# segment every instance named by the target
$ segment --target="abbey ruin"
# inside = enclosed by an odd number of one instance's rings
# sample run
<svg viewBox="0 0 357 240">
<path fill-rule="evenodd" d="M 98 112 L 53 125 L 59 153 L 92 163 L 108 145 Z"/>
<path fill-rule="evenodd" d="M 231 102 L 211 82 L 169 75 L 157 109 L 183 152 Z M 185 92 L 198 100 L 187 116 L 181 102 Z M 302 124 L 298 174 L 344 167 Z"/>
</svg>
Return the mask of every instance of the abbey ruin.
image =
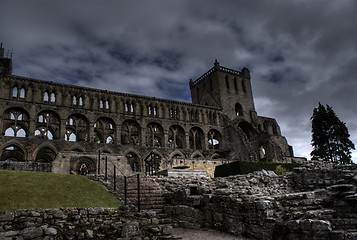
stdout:
<svg viewBox="0 0 357 240">
<path fill-rule="evenodd" d="M 222 67 L 216 60 L 213 67 L 196 80 L 188 82 L 191 91 L 192 103 L 136 95 L 64 84 L 13 75 L 12 70 L 12 59 L 4 55 L 4 47 L 0 47 L 0 99 L 0 126 L 1 130 L 0 147 L 0 161 L 35 163 L 46 165 L 48 171 L 60 173 L 78 173 L 83 165 L 88 173 L 96 172 L 97 159 L 106 159 L 123 173 L 143 172 L 154 173 L 161 170 L 179 167 L 207 170 L 211 176 L 216 165 L 232 161 L 267 161 L 290 162 L 294 160 L 292 148 L 281 133 L 276 119 L 259 116 L 255 110 L 250 73 L 246 67 L 239 71 Z"/>
</svg>

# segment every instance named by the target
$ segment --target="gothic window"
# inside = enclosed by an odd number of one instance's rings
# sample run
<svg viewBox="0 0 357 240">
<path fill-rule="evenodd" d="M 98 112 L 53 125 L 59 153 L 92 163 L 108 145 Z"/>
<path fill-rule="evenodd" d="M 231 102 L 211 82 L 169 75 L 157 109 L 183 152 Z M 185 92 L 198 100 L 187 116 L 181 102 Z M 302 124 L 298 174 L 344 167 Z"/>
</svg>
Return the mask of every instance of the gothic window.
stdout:
<svg viewBox="0 0 357 240">
<path fill-rule="evenodd" d="M 121 143 L 124 145 L 140 145 L 141 131 L 140 125 L 135 121 L 131 120 L 127 120 L 123 122 L 121 134 Z"/>
<path fill-rule="evenodd" d="M 236 116 L 238 116 L 242 117 L 243 115 L 243 109 L 241 105 L 242 104 L 237 103 L 236 102 L 235 107 Z"/>
<path fill-rule="evenodd" d="M 56 96 L 54 92 L 52 92 L 50 96 L 50 99 L 51 103 L 55 103 L 56 101 Z"/>
<path fill-rule="evenodd" d="M 149 123 L 146 129 L 146 145 L 152 147 L 162 147 L 164 138 L 164 134 L 162 126 L 157 123 Z"/>
<path fill-rule="evenodd" d="M 48 147 L 44 147 L 40 149 L 37 154 L 36 157 L 35 161 L 38 162 L 51 163 L 55 159 L 57 155 L 55 151 L 52 149 Z"/>
<path fill-rule="evenodd" d="M 246 88 L 246 84 L 244 79 L 243 78 L 241 84 L 242 82 L 242 88 L 244 93 L 246 93 L 247 92 Z"/>
<path fill-rule="evenodd" d="M 49 95 L 47 91 L 45 93 L 44 91 L 43 100 L 44 102 L 48 102 L 49 100 Z"/>
<path fill-rule="evenodd" d="M 103 100 L 100 100 L 99 104 L 99 108 L 102 109 L 104 108 L 104 105 Z"/>
<path fill-rule="evenodd" d="M 225 76 L 226 87 L 229 91 L 229 88 L 230 90 L 229 79 L 228 75 Z"/>
<path fill-rule="evenodd" d="M 3 161 L 9 160 L 12 161 L 25 161 L 25 152 L 21 148 L 16 145 L 12 145 L 5 147 L 1 155 L 1 159 L 0 160 Z"/>
<path fill-rule="evenodd" d="M 20 98 L 24 99 L 26 94 L 26 92 L 24 88 L 21 88 L 20 91 Z"/>
<path fill-rule="evenodd" d="M 158 108 L 155 106 L 149 106 L 148 109 L 148 115 L 151 116 L 155 116 L 153 117 L 158 116 Z"/>
<path fill-rule="evenodd" d="M 134 113 L 134 107 L 133 103 L 127 102 L 124 104 L 124 107 L 125 113 Z"/>
<path fill-rule="evenodd" d="M 234 87 L 235 91 L 239 91 L 238 90 L 237 78 L 236 77 L 233 79 Z"/>
<path fill-rule="evenodd" d="M 222 137 L 220 133 L 216 130 L 212 129 L 208 132 L 208 145 L 209 149 L 220 149 L 220 144 Z"/>
<path fill-rule="evenodd" d="M 199 128 L 198 127 L 194 127 L 190 129 L 189 137 L 190 149 L 203 149 L 203 145 L 204 139 L 203 131 Z"/>
<path fill-rule="evenodd" d="M 173 125 L 169 128 L 168 147 L 171 148 L 184 148 L 185 146 L 185 134 L 184 130 L 181 126 L 177 125 Z"/>
<path fill-rule="evenodd" d="M 86 117 L 79 114 L 74 114 L 69 117 L 68 118 L 66 122 L 66 127 L 65 140 L 68 141 L 88 141 L 89 127 L 89 122 L 87 118 Z"/>
<path fill-rule="evenodd" d="M 125 155 L 126 159 L 127 158 L 129 165 L 130 165 L 133 172 L 140 172 L 142 167 L 140 161 L 140 159 L 137 154 L 133 153 L 134 152 L 130 152 Z"/>
<path fill-rule="evenodd" d="M 36 127 L 35 136 L 39 138 L 50 139 L 48 140 L 58 139 L 60 134 L 60 118 L 57 113 L 50 111 L 44 111 L 40 113 L 39 112 L 37 119 Z"/>
<path fill-rule="evenodd" d="M 114 144 L 115 141 L 114 138 L 116 134 L 116 130 L 114 121 L 111 119 L 106 117 L 102 117 L 98 119 L 94 125 L 94 127 L 95 137 L 94 142 L 101 143 Z"/>
<path fill-rule="evenodd" d="M 83 98 L 81 95 L 78 100 L 78 105 L 81 107 L 83 107 Z"/>
<path fill-rule="evenodd" d="M 169 118 L 172 119 L 178 120 L 178 109 L 176 107 L 172 107 L 170 108 L 169 109 Z"/>
<path fill-rule="evenodd" d="M 77 98 L 78 97 L 74 96 L 72 98 L 72 104 L 73 106 L 77 106 Z"/>
<path fill-rule="evenodd" d="M 18 89 L 15 85 L 15 87 L 13 87 L 12 92 L 12 97 L 16 97 L 17 99 L 18 93 Z"/>
<path fill-rule="evenodd" d="M 20 137 L 27 137 L 28 135 L 29 120 L 29 116 L 27 112 L 23 109 L 19 108 L 13 108 L 9 109 L 4 112 L 3 127 L 3 133 L 5 136 Z"/>
</svg>

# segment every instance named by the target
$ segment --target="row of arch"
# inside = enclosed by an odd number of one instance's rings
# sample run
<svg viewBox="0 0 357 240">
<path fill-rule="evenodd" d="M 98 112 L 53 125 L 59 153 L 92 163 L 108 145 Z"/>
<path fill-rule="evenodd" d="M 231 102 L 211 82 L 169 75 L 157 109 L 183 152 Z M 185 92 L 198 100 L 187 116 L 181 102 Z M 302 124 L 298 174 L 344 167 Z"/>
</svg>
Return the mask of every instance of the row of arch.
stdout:
<svg viewBox="0 0 357 240">
<path fill-rule="evenodd" d="M 126 158 L 127 162 L 130 166 L 132 171 L 135 172 L 147 171 L 149 167 L 150 168 L 154 168 L 153 170 L 157 171 L 162 167 L 166 168 L 171 167 L 175 163 L 184 163 L 189 160 L 206 159 L 201 152 L 197 150 L 191 153 L 190 156 L 186 156 L 182 151 L 178 150 L 173 150 L 169 156 L 165 157 L 159 152 L 157 150 L 153 150 L 144 156 L 142 156 L 133 149 L 129 149 L 123 154 Z M 2 147 L 1 152 L 0 161 L 7 162 L 22 162 L 26 161 L 27 157 L 25 148 L 21 144 L 14 142 L 10 142 Z M 34 162 L 41 163 L 52 163 L 55 159 L 58 154 L 57 149 L 53 145 L 49 144 L 43 144 L 38 147 L 34 152 Z M 215 153 L 208 158 L 212 160 L 217 159 L 222 157 L 217 153 Z M 90 169 L 95 168 L 96 163 L 95 160 L 92 165 L 90 162 L 86 162 L 87 167 L 94 165 Z M 74 151 L 81 152 L 77 147 Z M 76 170 L 80 170 L 79 168 L 83 161 L 78 166 Z M 89 158 L 84 156 L 81 158 Z"/>
<path fill-rule="evenodd" d="M 15 82 L 10 87 L 10 98 L 38 102 L 48 105 L 56 105 L 86 109 L 93 111 L 112 112 L 112 113 L 137 115 L 186 121 L 206 123 L 213 125 L 220 125 L 220 115 L 219 110 L 200 108 L 177 104 L 173 104 L 161 102 L 156 99 L 152 101 L 127 97 L 114 97 L 107 93 L 103 94 L 99 94 L 96 98 L 93 94 L 84 94 L 82 90 L 80 94 L 76 92 L 70 93 L 60 91 L 55 88 L 40 90 L 41 97 L 37 96 L 35 90 L 20 84 Z"/>
<path fill-rule="evenodd" d="M 208 132 L 204 132 L 202 128 L 196 126 L 186 130 L 180 124 L 173 124 L 166 129 L 159 123 L 154 121 L 149 122 L 147 125 L 142 127 L 136 120 L 125 120 L 118 126 L 113 119 L 106 117 L 99 117 L 93 125 L 89 122 L 88 118 L 81 114 L 76 113 L 69 116 L 63 124 L 59 116 L 56 112 L 48 110 L 38 113 L 35 122 L 35 128 L 30 129 L 30 118 L 28 113 L 25 109 L 19 108 L 11 108 L 6 110 L 3 115 L 3 128 L 2 132 L 4 136 L 17 137 L 28 137 L 33 136 L 50 140 L 61 140 L 77 142 L 83 141 L 100 143 L 130 145 L 154 147 L 179 148 L 200 149 L 219 149 L 222 138 L 221 133 L 216 129 L 211 128 Z"/>
</svg>

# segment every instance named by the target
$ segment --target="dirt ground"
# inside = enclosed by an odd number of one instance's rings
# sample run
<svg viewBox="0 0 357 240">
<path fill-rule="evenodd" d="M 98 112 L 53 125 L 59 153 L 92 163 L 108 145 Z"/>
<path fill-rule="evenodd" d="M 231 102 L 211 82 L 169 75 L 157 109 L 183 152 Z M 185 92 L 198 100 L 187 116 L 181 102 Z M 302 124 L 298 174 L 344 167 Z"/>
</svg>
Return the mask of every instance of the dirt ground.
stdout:
<svg viewBox="0 0 357 240">
<path fill-rule="evenodd" d="M 248 240 L 248 238 L 234 236 L 229 234 L 216 231 L 212 230 L 202 229 L 189 229 L 179 228 L 175 228 L 174 227 L 173 232 L 174 235 L 183 237 L 183 240 Z"/>
</svg>

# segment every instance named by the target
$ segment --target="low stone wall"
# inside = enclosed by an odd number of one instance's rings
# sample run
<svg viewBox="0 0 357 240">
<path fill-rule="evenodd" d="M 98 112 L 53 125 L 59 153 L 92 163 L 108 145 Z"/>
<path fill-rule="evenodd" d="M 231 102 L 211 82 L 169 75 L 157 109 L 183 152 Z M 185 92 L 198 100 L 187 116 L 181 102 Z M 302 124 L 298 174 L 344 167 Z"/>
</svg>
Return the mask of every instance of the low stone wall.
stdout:
<svg viewBox="0 0 357 240">
<path fill-rule="evenodd" d="M 28 161 L 26 162 L 6 161 L 0 161 L 0 170 L 13 170 L 28 171 L 47 172 L 51 172 L 52 164 L 50 163 L 44 163 Z"/>
<path fill-rule="evenodd" d="M 357 211 L 356 207 L 357 199 L 357 173 L 354 166 L 325 166 L 319 165 L 313 166 L 309 162 L 308 166 L 302 167 L 285 176 L 277 176 L 274 172 L 268 171 L 255 172 L 251 174 L 212 179 L 206 178 L 189 179 L 185 178 L 159 178 L 155 180 L 165 189 L 168 204 L 165 208 L 166 213 L 178 219 L 180 226 L 194 228 L 211 228 L 237 235 L 241 235 L 260 239 L 295 240 L 299 239 L 320 240 L 344 240 L 357 239 Z"/>
<path fill-rule="evenodd" d="M 134 239 L 138 240 L 143 239 L 180 239 L 170 235 L 173 228 L 169 225 L 160 225 L 158 220 L 154 212 L 132 213 L 116 209 L 94 208 L 82 209 L 74 208 L 68 209 L 52 209 L 46 210 L 32 209 L 0 213 L 0 239 L 45 239 L 49 240 L 54 239 Z"/>
</svg>

